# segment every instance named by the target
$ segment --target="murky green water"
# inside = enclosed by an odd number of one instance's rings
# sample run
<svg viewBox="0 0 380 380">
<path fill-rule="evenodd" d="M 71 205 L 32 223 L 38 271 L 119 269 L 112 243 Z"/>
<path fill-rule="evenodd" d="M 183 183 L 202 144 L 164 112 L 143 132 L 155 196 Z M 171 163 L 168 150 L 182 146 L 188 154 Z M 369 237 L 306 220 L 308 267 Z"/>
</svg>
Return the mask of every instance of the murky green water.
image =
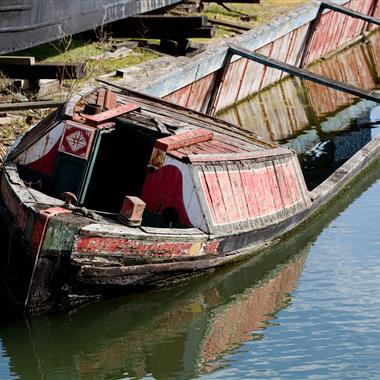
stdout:
<svg viewBox="0 0 380 380">
<path fill-rule="evenodd" d="M 230 266 L 180 288 L 134 295 L 85 307 L 66 313 L 30 320 L 7 318 L 0 319 L 0 379 L 191 379 L 195 378 L 256 379 L 379 379 L 380 369 L 380 166 L 378 162 L 371 171 L 337 201 L 318 219 L 300 234 L 276 249 L 237 266 Z M 310 179 L 324 177 L 327 171 L 341 163 L 378 133 L 377 127 L 380 122 L 380 108 L 369 102 L 360 102 L 334 97 L 336 111 L 331 111 L 332 101 L 297 81 L 287 81 L 221 115 L 231 120 L 239 117 L 240 122 L 249 121 L 249 128 L 256 128 L 287 144 L 297 151 L 305 169 L 309 171 Z M 254 110 L 264 108 L 266 116 L 258 121 L 256 115 L 264 115 Z M 276 129 L 269 128 L 275 122 Z"/>
</svg>

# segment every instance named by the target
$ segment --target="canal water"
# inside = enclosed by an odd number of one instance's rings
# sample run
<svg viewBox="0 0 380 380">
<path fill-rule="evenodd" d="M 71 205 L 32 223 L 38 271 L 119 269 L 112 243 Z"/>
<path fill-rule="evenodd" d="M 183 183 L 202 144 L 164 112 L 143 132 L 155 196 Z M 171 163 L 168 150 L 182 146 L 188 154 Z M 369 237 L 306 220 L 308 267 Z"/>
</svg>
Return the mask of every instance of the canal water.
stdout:
<svg viewBox="0 0 380 380">
<path fill-rule="evenodd" d="M 2 310 L 0 324 L 0 379 L 215 379 L 379 379 L 380 369 L 380 164 L 376 164 L 323 214 L 300 233 L 271 251 L 238 265 L 227 267 L 179 288 L 137 294 L 84 307 L 68 312 L 29 320 L 7 316 L 6 310 Z M 307 177 L 308 186 L 312 188 L 380 131 L 380 106 L 290 78 L 276 86 L 220 114 L 224 118 L 235 122 L 289 146 L 297 152 Z M 370 43 L 358 45 L 313 67 L 315 71 L 345 76 L 348 81 L 370 89 L 379 86 L 375 56 L 379 46 L 375 35 Z"/>
</svg>

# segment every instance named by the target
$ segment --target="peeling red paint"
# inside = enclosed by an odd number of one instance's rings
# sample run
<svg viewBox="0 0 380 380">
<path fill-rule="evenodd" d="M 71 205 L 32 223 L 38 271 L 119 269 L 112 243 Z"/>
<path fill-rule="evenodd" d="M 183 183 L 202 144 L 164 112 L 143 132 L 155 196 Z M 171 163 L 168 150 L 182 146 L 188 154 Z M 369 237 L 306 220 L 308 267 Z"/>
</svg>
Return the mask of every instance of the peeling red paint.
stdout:
<svg viewBox="0 0 380 380">
<path fill-rule="evenodd" d="M 183 194 L 183 182 L 182 175 L 179 169 L 172 165 L 167 165 L 149 174 L 146 179 L 144 185 L 141 198 L 146 204 L 147 209 L 153 212 L 159 213 L 168 208 L 173 208 L 178 212 L 179 218 L 179 222 L 191 226 L 191 224 L 184 205 Z"/>
<path fill-rule="evenodd" d="M 69 210 L 61 207 L 52 207 L 47 209 L 41 210 L 36 216 L 33 229 L 32 237 L 29 248 L 28 252 L 33 256 L 37 255 L 42 245 L 46 230 L 46 228 L 50 218 L 56 215 L 64 213 L 69 213 Z"/>
<path fill-rule="evenodd" d="M 79 237 L 74 244 L 74 251 L 78 253 L 102 253 L 106 254 L 121 253 L 129 255 L 152 256 L 163 256 L 167 257 L 178 256 L 186 256 L 202 254 L 204 249 L 207 254 L 215 254 L 218 244 L 216 241 L 206 243 L 198 241 L 186 242 L 168 242 L 137 240 L 133 240 L 121 238 L 101 237 Z"/>
</svg>

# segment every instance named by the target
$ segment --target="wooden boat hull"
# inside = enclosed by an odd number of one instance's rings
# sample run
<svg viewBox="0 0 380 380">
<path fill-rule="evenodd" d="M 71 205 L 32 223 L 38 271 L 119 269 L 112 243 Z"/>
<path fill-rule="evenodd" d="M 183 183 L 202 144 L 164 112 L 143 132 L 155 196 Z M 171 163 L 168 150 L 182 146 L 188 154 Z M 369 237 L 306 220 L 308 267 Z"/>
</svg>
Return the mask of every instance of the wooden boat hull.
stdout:
<svg viewBox="0 0 380 380">
<path fill-rule="evenodd" d="M 208 130 L 192 129 L 162 138 L 156 137 L 149 163 L 142 195 L 150 211 L 161 217 L 162 207 L 155 208 L 157 203 L 177 208 L 184 224 L 187 220 L 192 226 L 177 228 L 160 227 L 144 223 L 140 226 L 128 226 L 116 219 L 111 220 L 85 208 L 68 204 L 33 187 L 37 164 L 45 170 L 37 185 L 46 180 L 54 151 L 57 157 L 73 146 L 65 145 L 65 139 L 71 136 L 63 126 L 58 112 L 42 122 L 17 142 L 6 158 L 1 179 L 2 214 L 8 227 L 11 256 L 2 255 L 3 276 L 10 291 L 17 289 L 17 294 L 12 293 L 22 311 L 29 314 L 43 313 L 146 287 L 161 287 L 186 281 L 227 264 L 245 259 L 274 246 L 299 229 L 338 196 L 380 154 L 380 136 L 372 140 L 312 192 L 306 190 L 292 152 L 280 149 L 271 143 L 262 141 L 230 124 L 149 97 L 131 94 L 140 107 L 129 107 L 128 119 L 115 119 L 117 107 L 84 120 L 102 120 L 100 127 L 87 125 L 85 131 L 104 130 L 104 125 L 114 128 L 114 124 L 104 119 L 109 116 L 120 123 L 123 131 L 137 121 L 147 134 L 158 121 L 150 116 L 146 118 L 140 108 L 151 110 L 153 102 L 160 105 L 156 112 L 167 121 L 169 109 L 174 108 L 174 115 L 190 123 L 209 125 Z M 183 186 L 193 189 L 191 201 L 180 203 L 181 186 L 173 193 L 161 185 L 173 178 L 179 183 L 177 178 L 187 178 Z M 167 162 L 193 171 L 190 177 L 164 177 Z M 223 197 L 225 210 L 229 210 L 226 199 L 230 200 L 241 211 L 227 216 L 227 224 L 218 208 Z M 238 185 L 246 182 L 253 203 L 252 193 L 260 198 L 265 207 L 255 208 L 247 200 L 247 190 Z M 87 146 L 79 144 L 79 149 L 70 151 L 70 155 L 82 153 L 81 166 L 88 159 L 91 164 L 91 155 Z M 229 153 L 214 153 L 227 146 L 229 150 L 250 147 L 253 151 Z M 270 209 L 280 197 L 282 210 Z M 219 186 L 230 167 L 227 173 L 231 183 Z M 77 122 L 74 136 L 84 127 Z M 225 141 L 220 140 L 219 132 L 225 130 Z M 58 128 L 60 134 L 56 144 L 53 138 Z M 205 187 L 199 179 L 208 174 Z M 205 147 L 212 149 L 212 154 L 203 154 Z M 156 201 L 156 194 L 166 195 Z M 241 144 L 235 141 L 236 136 L 243 140 Z M 42 144 L 46 153 L 37 148 Z M 191 182 L 191 178 L 198 178 L 199 182 Z M 249 182 L 250 175 L 257 180 Z M 218 178 L 215 183 L 209 178 Z M 149 123 L 142 127 L 142 121 Z M 144 196 L 146 188 L 151 189 Z M 242 199 L 236 196 L 240 192 Z"/>
</svg>

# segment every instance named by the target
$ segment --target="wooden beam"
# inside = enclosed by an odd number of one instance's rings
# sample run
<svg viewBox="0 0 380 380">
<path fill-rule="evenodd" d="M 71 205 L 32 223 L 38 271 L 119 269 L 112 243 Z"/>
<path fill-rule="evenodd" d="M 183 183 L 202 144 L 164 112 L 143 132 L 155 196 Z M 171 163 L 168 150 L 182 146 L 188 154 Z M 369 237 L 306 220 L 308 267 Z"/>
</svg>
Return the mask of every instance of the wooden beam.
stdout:
<svg viewBox="0 0 380 380">
<path fill-rule="evenodd" d="M 78 64 L 46 64 L 40 63 L 32 65 L 26 63 L 20 64 L 2 63 L 0 60 L 0 71 L 7 77 L 13 79 L 56 79 L 60 80 L 67 79 L 80 79 L 85 77 L 86 72 L 84 63 Z"/>
<path fill-rule="evenodd" d="M 3 64 L 25 65 L 34 65 L 35 63 L 35 57 L 25 56 L 0 56 L 0 65 Z"/>
<path fill-rule="evenodd" d="M 55 108 L 62 106 L 66 102 L 62 101 L 37 101 L 33 102 L 29 102 L 7 103 L 0 103 L 0 112 L 11 111 L 27 110 L 32 109 Z"/>
<path fill-rule="evenodd" d="M 230 53 L 238 55 L 247 59 L 249 59 L 266 66 L 281 70 L 290 74 L 325 86 L 333 89 L 351 94 L 362 98 L 380 103 L 380 94 L 362 89 L 355 86 L 332 79 L 297 67 L 268 57 L 263 55 L 240 47 L 232 44 L 228 44 Z"/>
<path fill-rule="evenodd" d="M 128 28 L 140 28 L 142 25 L 147 28 L 159 28 L 163 27 L 178 28 L 199 28 L 207 26 L 207 16 L 191 16 L 183 15 L 185 16 L 167 15 L 140 15 L 138 16 L 134 16 L 122 21 L 123 25 L 128 25 Z M 119 20 L 118 24 L 121 23 Z"/>
<path fill-rule="evenodd" d="M 323 1 L 320 6 L 324 9 L 330 9 L 354 18 L 357 18 L 377 25 L 380 26 L 380 20 L 374 17 L 355 11 L 352 10 L 348 8 L 329 1 Z"/>
<path fill-rule="evenodd" d="M 212 24 L 223 26 L 240 30 L 248 31 L 248 30 L 252 29 L 252 27 L 229 21 L 222 20 L 216 19 L 208 19 L 208 21 L 211 25 Z"/>
<path fill-rule="evenodd" d="M 141 26 L 138 28 L 130 28 L 126 22 L 123 26 L 112 27 L 111 32 L 112 37 L 123 38 L 149 38 L 162 39 L 177 40 L 187 38 L 211 38 L 215 36 L 215 26 L 208 26 L 197 28 L 187 28 L 186 26 L 173 28 L 169 26 L 165 25 L 161 27 L 148 28 Z"/>
</svg>

